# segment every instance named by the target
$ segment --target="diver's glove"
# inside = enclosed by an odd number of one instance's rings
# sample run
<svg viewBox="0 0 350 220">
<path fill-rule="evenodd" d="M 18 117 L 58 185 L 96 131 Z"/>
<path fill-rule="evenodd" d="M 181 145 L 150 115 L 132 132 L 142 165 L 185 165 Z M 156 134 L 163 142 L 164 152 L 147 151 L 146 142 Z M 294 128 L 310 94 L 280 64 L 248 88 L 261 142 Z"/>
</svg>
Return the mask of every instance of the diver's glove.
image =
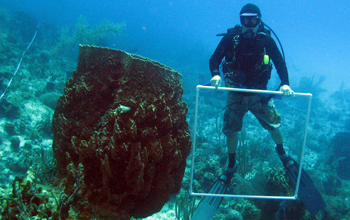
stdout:
<svg viewBox="0 0 350 220">
<path fill-rule="evenodd" d="M 282 85 L 284 86 L 281 86 L 280 91 L 283 92 L 283 96 L 294 96 L 294 92 L 295 91 L 291 90 L 290 86 L 286 85 Z"/>
<path fill-rule="evenodd" d="M 211 82 L 211 86 L 214 86 L 216 89 L 221 86 L 222 81 L 220 75 L 215 75 L 215 77 L 214 75 L 210 81 Z"/>
</svg>

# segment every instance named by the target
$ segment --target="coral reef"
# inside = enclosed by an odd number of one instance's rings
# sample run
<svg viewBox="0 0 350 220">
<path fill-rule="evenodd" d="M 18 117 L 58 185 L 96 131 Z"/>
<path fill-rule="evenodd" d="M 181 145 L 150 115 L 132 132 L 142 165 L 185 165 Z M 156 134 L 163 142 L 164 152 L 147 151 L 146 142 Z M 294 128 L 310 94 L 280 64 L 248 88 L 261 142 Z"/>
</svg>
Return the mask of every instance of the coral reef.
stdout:
<svg viewBox="0 0 350 220">
<path fill-rule="evenodd" d="M 188 195 L 188 194 L 185 190 L 181 190 L 176 197 L 175 208 L 175 215 L 177 220 L 189 220 L 193 217 L 195 204 L 196 202 L 196 197 L 192 197 Z"/>
<path fill-rule="evenodd" d="M 159 211 L 169 199 L 171 194 L 177 193 L 180 189 L 191 144 L 190 135 L 186 118 L 187 108 L 185 103 L 181 101 L 183 91 L 181 83 L 181 75 L 168 67 L 142 57 L 128 54 L 122 51 L 81 45 L 79 55 L 78 66 L 72 77 L 67 83 L 63 96 L 58 100 L 52 123 L 54 137 L 53 148 L 59 171 L 65 185 L 65 193 L 74 195 L 74 199 L 70 201 L 76 210 L 85 210 L 81 215 L 89 214 L 101 218 L 128 219 L 132 217 L 138 218 L 145 217 Z M 75 174 L 79 169 L 82 175 L 79 179 Z"/>
<path fill-rule="evenodd" d="M 70 30 L 66 29 L 62 30 L 62 34 L 55 45 L 50 52 L 51 52 L 50 56 L 56 56 L 65 53 L 69 56 L 74 55 L 76 58 L 76 50 L 79 44 L 84 44 L 101 45 L 101 41 L 102 41 L 108 36 L 113 35 L 119 35 L 122 29 L 125 25 L 124 23 L 116 24 L 108 22 L 107 21 L 100 25 L 93 28 L 87 21 L 86 17 L 80 16 L 74 30 Z"/>
<path fill-rule="evenodd" d="M 349 172 L 350 164 L 349 160 L 350 158 L 350 132 L 338 132 L 334 137 L 331 144 L 331 151 L 330 160 L 329 162 L 333 164 L 337 171 L 338 176 L 342 179 L 346 180 L 350 180 L 350 176 Z"/>
<path fill-rule="evenodd" d="M 27 172 L 25 176 L 17 176 L 14 180 L 12 184 L 12 188 L 7 189 L 6 191 L 2 191 L 2 195 L 0 198 L 0 212 L 2 219 L 32 219 L 32 217 L 36 217 L 36 219 L 59 219 L 54 216 L 59 216 L 59 214 L 54 203 L 55 194 L 57 194 L 57 191 L 51 191 L 51 193 L 44 189 L 43 185 L 38 183 L 38 172 L 39 168 L 32 166 Z"/>
<path fill-rule="evenodd" d="M 10 141 L 11 141 L 11 145 L 10 146 L 12 151 L 17 152 L 19 152 L 20 148 L 20 139 L 17 137 L 12 137 Z"/>
<path fill-rule="evenodd" d="M 245 199 L 242 199 L 236 204 L 234 208 L 241 213 L 244 219 L 257 220 L 261 219 L 261 212 L 263 212 L 254 205 L 254 204 L 249 201 Z"/>
<path fill-rule="evenodd" d="M 274 168 L 267 172 L 267 188 L 270 193 L 282 193 L 285 195 L 290 196 L 294 195 L 295 191 L 295 187 L 289 184 L 289 178 L 283 166 L 278 168 Z"/>
<path fill-rule="evenodd" d="M 0 117 L 4 117 L 13 119 L 14 118 L 18 118 L 19 116 L 19 108 L 16 104 L 12 104 L 12 103 L 7 101 L 7 100 L 2 99 L 1 101 L 0 99 Z"/>
<path fill-rule="evenodd" d="M 47 106 L 54 110 L 56 106 L 57 102 L 58 99 L 60 95 L 58 93 L 52 92 L 49 92 L 42 94 L 39 98 L 42 103 Z"/>
</svg>

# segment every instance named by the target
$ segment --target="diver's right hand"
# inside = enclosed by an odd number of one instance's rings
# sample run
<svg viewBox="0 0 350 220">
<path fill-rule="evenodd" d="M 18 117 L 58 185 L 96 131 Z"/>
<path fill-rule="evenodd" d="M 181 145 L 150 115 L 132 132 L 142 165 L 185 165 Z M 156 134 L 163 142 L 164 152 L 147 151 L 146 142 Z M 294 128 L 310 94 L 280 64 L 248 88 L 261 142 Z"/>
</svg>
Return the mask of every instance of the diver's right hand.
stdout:
<svg viewBox="0 0 350 220">
<path fill-rule="evenodd" d="M 214 86 L 216 89 L 221 86 L 222 81 L 220 75 L 215 75 L 215 77 L 214 75 L 210 81 L 211 82 L 211 86 Z"/>
</svg>

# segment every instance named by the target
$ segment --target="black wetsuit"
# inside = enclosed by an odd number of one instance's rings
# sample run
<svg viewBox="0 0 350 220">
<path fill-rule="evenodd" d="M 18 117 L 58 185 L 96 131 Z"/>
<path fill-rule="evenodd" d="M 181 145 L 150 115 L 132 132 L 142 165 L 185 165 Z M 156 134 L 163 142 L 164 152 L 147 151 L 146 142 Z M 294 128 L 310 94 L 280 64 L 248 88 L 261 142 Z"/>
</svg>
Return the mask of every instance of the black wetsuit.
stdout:
<svg viewBox="0 0 350 220">
<path fill-rule="evenodd" d="M 277 72 L 281 80 L 281 85 L 289 85 L 288 73 L 285 62 L 284 62 L 281 54 L 274 40 L 264 32 L 259 32 L 256 37 L 250 39 L 246 38 L 241 34 L 228 34 L 223 37 L 209 61 L 210 69 L 212 76 L 219 74 L 218 69 L 224 57 L 227 64 L 228 68 L 224 69 L 224 73 L 230 71 L 243 73 L 245 79 L 244 80 L 243 86 L 249 88 L 253 88 L 266 89 L 267 84 L 271 74 L 271 71 L 264 71 L 267 66 L 263 64 L 264 54 L 268 55 L 273 62 L 277 70 Z M 234 46 L 236 42 L 236 49 Z"/>
</svg>

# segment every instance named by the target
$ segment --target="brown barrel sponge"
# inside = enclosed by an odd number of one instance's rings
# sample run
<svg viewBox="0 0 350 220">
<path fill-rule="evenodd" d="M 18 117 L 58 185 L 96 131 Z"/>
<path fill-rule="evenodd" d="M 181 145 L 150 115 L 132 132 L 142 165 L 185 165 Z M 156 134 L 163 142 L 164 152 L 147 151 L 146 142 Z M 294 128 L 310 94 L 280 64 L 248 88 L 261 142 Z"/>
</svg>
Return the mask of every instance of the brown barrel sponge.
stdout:
<svg viewBox="0 0 350 220">
<path fill-rule="evenodd" d="M 191 145 L 189 128 L 186 120 L 187 106 L 182 100 L 183 91 L 181 74 L 157 62 L 118 50 L 89 46 L 80 46 L 77 70 L 73 74 L 66 84 L 64 95 L 59 98 L 53 117 L 53 132 L 54 136 L 53 149 L 60 175 L 65 185 L 65 194 L 76 194 L 71 202 L 75 208 L 80 207 L 85 210 L 93 210 L 95 216 L 111 219 L 126 219 L 147 217 L 160 210 L 169 199 L 171 194 L 177 193 L 181 187 L 181 182 L 185 171 L 186 159 L 190 152 Z M 75 190 L 78 184 L 80 190 Z"/>
</svg>

